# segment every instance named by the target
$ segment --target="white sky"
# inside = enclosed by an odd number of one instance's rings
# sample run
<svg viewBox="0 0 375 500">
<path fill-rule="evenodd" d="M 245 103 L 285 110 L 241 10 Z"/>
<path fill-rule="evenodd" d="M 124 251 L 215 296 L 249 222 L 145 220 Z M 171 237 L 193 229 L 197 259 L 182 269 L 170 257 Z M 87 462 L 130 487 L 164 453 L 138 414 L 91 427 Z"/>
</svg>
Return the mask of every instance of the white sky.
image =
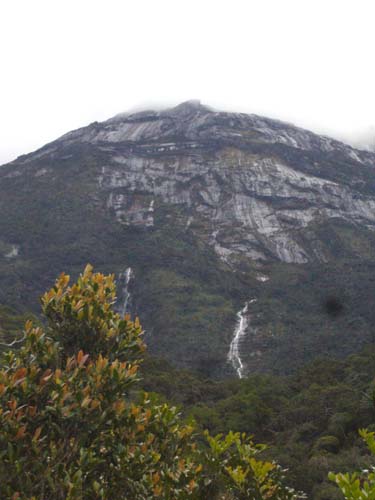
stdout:
<svg viewBox="0 0 375 500">
<path fill-rule="evenodd" d="M 172 105 L 190 99 L 200 99 L 203 103 L 221 109 L 256 113 L 293 122 L 298 125 L 339 137 L 352 136 L 375 128 L 375 0 L 124 0 L 0 0 L 0 164 L 37 148 L 70 130 L 133 108 Z"/>
</svg>

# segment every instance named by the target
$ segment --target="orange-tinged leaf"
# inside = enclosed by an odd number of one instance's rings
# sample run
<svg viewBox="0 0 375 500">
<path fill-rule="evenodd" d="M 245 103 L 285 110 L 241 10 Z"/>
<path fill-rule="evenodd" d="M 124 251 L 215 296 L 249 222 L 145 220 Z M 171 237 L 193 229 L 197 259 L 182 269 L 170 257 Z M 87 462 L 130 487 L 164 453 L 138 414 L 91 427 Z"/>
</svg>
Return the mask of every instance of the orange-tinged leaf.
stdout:
<svg viewBox="0 0 375 500">
<path fill-rule="evenodd" d="M 68 371 L 74 366 L 75 362 L 75 357 L 73 356 L 68 358 L 67 357 L 66 366 L 66 370 Z"/>
<path fill-rule="evenodd" d="M 123 400 L 119 400 L 114 403 L 113 402 L 113 407 L 115 411 L 115 412 L 119 414 L 123 412 L 126 406 L 125 401 Z"/>
<path fill-rule="evenodd" d="M 21 439 L 25 436 L 26 430 L 26 425 L 24 425 L 19 428 L 17 433 L 15 437 L 17 439 Z"/>
<path fill-rule="evenodd" d="M 155 486 L 160 480 L 160 476 L 159 472 L 156 472 L 152 474 L 152 481 Z"/>
<path fill-rule="evenodd" d="M 92 275 L 93 267 L 91 264 L 87 264 L 84 270 L 83 277 L 87 278 L 91 276 Z"/>
<path fill-rule="evenodd" d="M 191 493 L 197 486 L 197 483 L 192 479 L 189 483 L 188 488 Z"/>
<path fill-rule="evenodd" d="M 84 302 L 81 298 L 74 306 L 74 310 L 77 311 L 83 307 L 84 306 Z"/>
<path fill-rule="evenodd" d="M 183 471 L 185 467 L 185 461 L 184 459 L 180 459 L 178 463 L 178 469 L 181 471 Z"/>
<path fill-rule="evenodd" d="M 133 406 L 135 405 L 132 405 L 131 412 L 131 414 L 135 417 L 139 414 L 140 410 L 139 407 Z"/>
<path fill-rule="evenodd" d="M 27 370 L 25 367 L 21 367 L 23 368 L 20 368 L 15 372 L 13 376 L 13 380 L 14 382 L 18 380 L 22 379 L 26 376 L 27 372 Z"/>
<path fill-rule="evenodd" d="M 15 410 L 17 406 L 17 401 L 13 399 L 13 400 L 8 401 L 7 404 L 10 409 L 10 410 L 15 411 Z"/>
<path fill-rule="evenodd" d="M 92 409 L 93 409 L 97 408 L 100 404 L 100 401 L 96 399 L 91 401 L 91 405 L 90 405 Z"/>
<path fill-rule="evenodd" d="M 81 407 L 85 408 L 88 407 L 91 401 L 91 398 L 88 396 L 86 396 L 83 400 L 81 404 Z"/>
<path fill-rule="evenodd" d="M 25 324 L 25 329 L 26 331 L 30 331 L 32 329 L 33 325 L 32 319 L 31 321 L 30 319 L 26 321 Z"/>
<path fill-rule="evenodd" d="M 89 354 L 85 354 L 85 356 L 84 354 L 79 362 L 79 367 L 83 367 L 89 357 Z"/>
<path fill-rule="evenodd" d="M 40 435 L 42 430 L 42 426 L 41 426 L 37 428 L 34 434 L 32 439 L 33 441 L 37 441 Z"/>
<path fill-rule="evenodd" d="M 28 408 L 28 412 L 31 417 L 35 416 L 35 415 L 37 411 L 37 407 L 35 406 L 29 406 Z"/>
<path fill-rule="evenodd" d="M 61 273 L 57 282 L 57 284 L 59 287 L 63 287 L 67 286 L 70 280 L 70 276 L 64 273 Z"/>
<path fill-rule="evenodd" d="M 130 376 L 131 376 L 137 373 L 138 369 L 138 365 L 134 365 L 130 367 L 127 371 L 127 375 Z"/>
<path fill-rule="evenodd" d="M 157 496 L 161 496 L 162 492 L 163 491 L 161 486 L 159 485 L 158 485 L 153 488 L 153 492 L 154 496 L 159 497 Z"/>
<path fill-rule="evenodd" d="M 20 421 L 24 415 L 24 410 L 22 408 L 18 408 L 15 413 L 15 414 L 17 421 Z"/>
<path fill-rule="evenodd" d="M 55 380 L 55 381 L 58 385 L 61 381 L 62 372 L 61 369 L 56 369 L 55 372 L 54 376 Z"/>
<path fill-rule="evenodd" d="M 44 385 L 50 380 L 53 375 L 53 373 L 51 369 L 47 369 L 43 374 L 40 381 L 39 385 Z"/>
</svg>

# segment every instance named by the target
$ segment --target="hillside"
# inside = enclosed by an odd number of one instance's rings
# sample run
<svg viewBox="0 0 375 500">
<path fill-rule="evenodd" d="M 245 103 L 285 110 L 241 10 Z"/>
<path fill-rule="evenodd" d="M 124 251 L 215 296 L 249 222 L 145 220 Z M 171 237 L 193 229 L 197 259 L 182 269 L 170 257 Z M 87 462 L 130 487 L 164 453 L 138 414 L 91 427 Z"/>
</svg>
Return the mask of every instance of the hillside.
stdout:
<svg viewBox="0 0 375 500">
<path fill-rule="evenodd" d="M 89 261 L 100 271 L 117 273 L 119 285 L 119 308 L 141 316 L 151 352 L 210 376 L 245 375 L 255 372 L 289 373 L 321 353 L 344 357 L 372 341 L 374 335 L 375 249 L 375 155 L 287 124 L 258 116 L 214 111 L 194 101 L 167 110 L 125 114 L 69 133 L 37 151 L 0 167 L 0 304 L 16 307 L 19 312 L 38 311 L 38 295 L 51 285 L 57 273 L 63 270 L 76 276 Z"/>
</svg>

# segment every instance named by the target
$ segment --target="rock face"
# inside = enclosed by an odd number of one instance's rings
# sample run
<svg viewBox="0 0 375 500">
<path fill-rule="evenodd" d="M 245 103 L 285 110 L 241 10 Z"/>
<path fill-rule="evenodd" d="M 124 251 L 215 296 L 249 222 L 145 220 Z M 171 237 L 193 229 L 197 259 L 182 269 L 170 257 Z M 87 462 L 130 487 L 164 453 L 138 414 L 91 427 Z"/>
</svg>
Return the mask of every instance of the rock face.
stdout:
<svg viewBox="0 0 375 500">
<path fill-rule="evenodd" d="M 303 263 L 313 259 L 325 260 L 319 245 L 304 245 L 303 229 L 316 220 L 338 218 L 369 227 L 375 227 L 375 193 L 367 193 L 365 175 L 358 175 L 358 169 L 370 170 L 375 166 L 375 156 L 328 138 L 319 136 L 291 125 L 251 115 L 215 112 L 195 101 L 189 101 L 170 110 L 159 112 L 149 111 L 133 114 L 121 114 L 101 124 L 94 124 L 67 134 L 53 144 L 33 155 L 29 159 L 61 154 L 60 150 L 76 144 L 89 144 L 107 153 L 107 159 L 98 177 L 98 187 L 106 193 L 108 208 L 120 223 L 131 226 L 152 227 L 159 202 L 181 206 L 188 226 L 197 221 L 197 232 L 226 261 L 241 255 L 260 260 L 276 259 L 285 262 Z M 336 161 L 352 166 L 352 175 L 349 180 L 331 171 Z M 45 175 L 45 170 L 40 170 L 34 175 Z"/>
<path fill-rule="evenodd" d="M 45 211 L 50 209 L 56 214 L 56 203 L 61 197 L 69 200 L 66 238 L 58 236 L 61 248 L 71 245 L 72 229 L 68 224 L 82 223 L 81 235 L 76 235 L 78 251 L 77 267 L 85 258 L 93 260 L 91 249 L 83 253 L 84 241 L 99 238 L 100 220 L 109 240 L 103 247 L 102 261 L 111 270 L 136 268 L 137 284 L 141 279 L 148 257 L 145 248 L 136 251 L 143 256 L 140 262 L 132 249 L 120 263 L 121 250 L 115 255 L 119 239 L 136 235 L 143 246 L 149 245 L 149 252 L 157 252 L 156 235 L 176 251 L 183 243 L 198 253 L 232 285 L 214 294 L 227 302 L 219 307 L 225 317 L 217 324 L 227 330 L 214 335 L 217 354 L 213 364 L 224 366 L 235 324 L 235 311 L 257 291 L 259 340 L 252 334 L 254 346 L 243 340 L 244 358 L 241 376 L 267 362 L 265 352 L 276 352 L 275 335 L 261 307 L 276 296 L 282 288 L 280 266 L 298 266 L 281 268 L 301 276 L 301 269 L 312 271 L 316 267 L 338 265 L 340 259 L 364 263 L 372 260 L 372 240 L 375 227 L 375 153 L 360 151 L 338 141 L 317 135 L 289 124 L 253 115 L 213 111 L 194 100 L 171 109 L 119 115 L 103 123 L 95 123 L 67 134 L 37 151 L 1 168 L 0 185 L 7 192 L 5 213 L 33 222 L 30 218 L 37 217 L 45 223 L 35 239 L 3 223 L 4 245 L 13 245 L 18 251 L 11 254 L 13 267 L 21 257 L 33 263 L 36 255 L 40 258 L 51 221 Z M 171 356 L 175 361 L 190 366 L 199 346 L 203 349 L 202 364 L 209 355 L 211 338 L 201 342 L 201 324 L 196 332 L 187 334 L 185 339 L 175 337 Z M 147 302 L 153 294 L 138 287 L 139 310 L 144 310 L 152 349 L 163 337 L 154 324 L 156 301 L 154 305 Z M 167 269 L 180 273 L 165 259 L 158 267 L 174 286 L 176 275 L 167 277 Z M 26 209 L 31 190 L 40 202 L 34 212 Z M 58 267 L 55 274 L 73 263 L 59 257 L 54 264 Z M 291 334 L 286 325 L 290 319 L 278 318 L 286 340 Z M 184 315 L 185 305 L 180 302 L 176 310 L 177 322 Z M 155 286 L 155 268 L 147 274 L 150 286 Z M 26 202 L 23 213 L 17 205 L 17 196 Z M 46 189 L 58 191 L 58 197 L 49 199 Z M 182 288 L 193 286 L 185 275 Z M 161 341 L 162 349 L 154 348 L 162 355 L 167 348 Z M 193 322 L 197 309 L 189 311 Z M 330 234 L 328 228 L 333 224 L 335 228 Z"/>
<path fill-rule="evenodd" d="M 214 158 L 204 161 L 196 149 L 196 156 L 170 159 L 166 166 L 165 157 L 153 159 L 125 155 L 115 157 L 112 165 L 103 166 L 99 182 L 100 186 L 108 195 L 108 208 L 113 210 L 118 221 L 125 224 L 150 226 L 154 224 L 154 207 L 160 199 L 163 203 L 180 205 L 184 210 L 187 224 L 191 225 L 196 218 L 203 230 L 197 230 L 223 259 L 243 255 L 256 259 L 266 260 L 272 258 L 287 262 L 303 263 L 314 258 L 325 259 L 318 248 L 307 249 L 303 242 L 302 230 L 316 219 L 338 218 L 373 227 L 375 223 L 375 198 L 368 196 L 359 196 L 344 184 L 312 175 L 290 167 L 281 160 L 272 157 L 266 158 L 253 153 L 225 149 L 216 153 Z"/>
</svg>

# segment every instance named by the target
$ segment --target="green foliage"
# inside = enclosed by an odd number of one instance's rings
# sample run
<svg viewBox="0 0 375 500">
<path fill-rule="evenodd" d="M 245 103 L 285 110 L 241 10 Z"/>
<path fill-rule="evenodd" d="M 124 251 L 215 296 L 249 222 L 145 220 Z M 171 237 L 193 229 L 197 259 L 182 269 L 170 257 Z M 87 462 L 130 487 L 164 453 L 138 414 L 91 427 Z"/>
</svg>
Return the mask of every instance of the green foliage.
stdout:
<svg viewBox="0 0 375 500">
<path fill-rule="evenodd" d="M 326 478 L 330 470 L 352 471 L 369 464 L 369 458 L 358 436 L 357 428 L 374 425 L 374 408 L 372 402 L 373 387 L 371 381 L 375 378 L 374 348 L 367 349 L 342 361 L 327 358 L 315 361 L 288 378 L 254 374 L 246 379 L 217 381 L 203 378 L 187 371 L 177 370 L 164 361 L 147 357 L 141 371 L 143 379 L 141 383 L 145 390 L 157 392 L 176 404 L 181 404 L 185 416 L 193 416 L 200 427 L 209 429 L 212 434 L 226 433 L 233 429 L 241 432 L 252 433 L 272 447 L 265 451 L 265 457 L 274 459 L 289 470 L 288 481 L 295 489 L 306 491 L 310 500 L 342 500 L 341 492 Z"/>
<path fill-rule="evenodd" d="M 215 498 L 223 490 L 232 498 L 243 500 L 249 499 L 258 500 L 264 499 L 275 500 L 288 500 L 300 498 L 304 498 L 304 495 L 298 494 L 292 489 L 284 486 L 284 471 L 276 463 L 260 460 L 256 456 L 266 449 L 265 445 L 255 445 L 252 440 L 244 434 L 230 432 L 225 436 L 220 434 L 213 438 L 206 432 L 209 447 L 205 454 L 204 461 L 204 479 L 203 498 Z"/>
<path fill-rule="evenodd" d="M 323 450 L 334 453 L 337 453 L 340 447 L 340 442 L 335 436 L 331 436 L 330 435 L 326 436 L 322 436 L 316 443 L 316 448 L 319 450 Z"/>
<path fill-rule="evenodd" d="M 340 489 L 346 500 L 371 500 L 375 498 L 375 466 L 370 466 L 369 468 L 361 470 L 360 472 L 350 473 L 341 473 L 335 474 L 331 472 L 329 475 L 330 480 L 334 481 Z M 359 433 L 366 443 L 372 455 L 375 455 L 375 433 L 362 428 Z"/>
<path fill-rule="evenodd" d="M 140 359 L 143 354 L 142 330 L 137 319 L 133 322 L 129 316 L 122 317 L 111 309 L 115 299 L 114 277 L 94 273 L 89 265 L 74 285 L 69 286 L 69 277 L 63 274 L 57 279 L 55 286 L 42 297 L 42 308 L 47 321 L 46 327 L 35 326 L 31 320 L 26 323 L 23 344 L 19 350 L 3 354 L 0 377 L 0 498 L 18 500 L 109 500 L 117 499 L 144 500 L 159 498 L 165 500 L 206 499 L 208 490 L 211 498 L 252 499 L 296 499 L 297 495 L 285 486 L 282 472 L 278 465 L 256 458 L 265 448 L 255 444 L 244 435 L 230 433 L 227 437 L 206 435 L 207 445 L 196 439 L 194 426 L 183 422 L 175 408 L 155 400 L 144 393 L 137 398 L 134 391 Z"/>
</svg>

